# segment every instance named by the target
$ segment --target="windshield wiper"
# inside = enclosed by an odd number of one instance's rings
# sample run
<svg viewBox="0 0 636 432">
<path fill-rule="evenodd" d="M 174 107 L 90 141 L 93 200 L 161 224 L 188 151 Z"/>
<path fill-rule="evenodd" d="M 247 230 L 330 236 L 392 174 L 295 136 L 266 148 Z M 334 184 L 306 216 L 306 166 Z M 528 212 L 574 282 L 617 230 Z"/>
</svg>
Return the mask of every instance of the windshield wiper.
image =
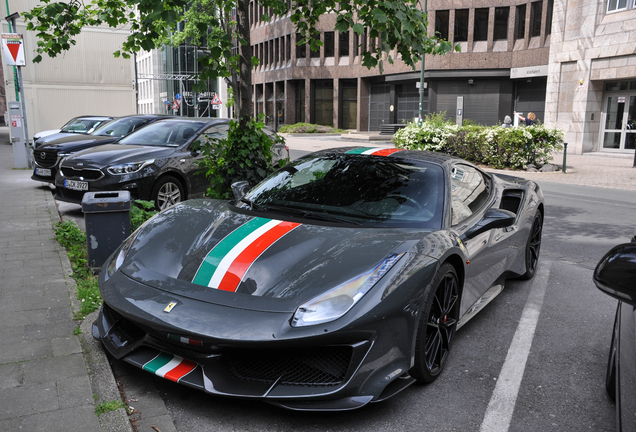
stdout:
<svg viewBox="0 0 636 432">
<path fill-rule="evenodd" d="M 251 200 L 244 197 L 242 197 L 237 201 L 241 201 L 249 205 L 251 210 L 263 211 L 263 212 L 268 210 L 268 206 L 263 206 L 255 203 Z"/>
<path fill-rule="evenodd" d="M 267 206 L 267 210 L 273 211 L 272 210 L 284 213 L 288 213 L 295 214 L 299 215 L 305 218 L 327 221 L 350 224 L 357 225 L 361 225 L 361 223 L 344 218 L 327 214 L 328 213 L 319 213 L 309 210 L 304 210 L 292 207 L 280 206 L 271 206 Z"/>
</svg>

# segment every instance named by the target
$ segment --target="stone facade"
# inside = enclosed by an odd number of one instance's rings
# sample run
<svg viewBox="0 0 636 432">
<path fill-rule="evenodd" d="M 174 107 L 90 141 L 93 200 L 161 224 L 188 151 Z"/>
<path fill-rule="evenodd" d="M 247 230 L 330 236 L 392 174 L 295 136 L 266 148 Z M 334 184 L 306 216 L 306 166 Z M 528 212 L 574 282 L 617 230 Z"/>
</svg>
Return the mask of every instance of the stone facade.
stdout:
<svg viewBox="0 0 636 432">
<path fill-rule="evenodd" d="M 550 48 L 549 71 L 546 92 L 546 110 L 545 123 L 552 127 L 557 127 L 565 131 L 565 141 L 569 143 L 568 149 L 578 154 L 585 152 L 604 150 L 602 131 L 604 126 L 602 122 L 605 117 L 603 99 L 607 81 L 636 79 L 636 8 L 629 4 L 625 10 L 606 12 L 608 5 L 607 0 L 555 0 Z"/>
</svg>

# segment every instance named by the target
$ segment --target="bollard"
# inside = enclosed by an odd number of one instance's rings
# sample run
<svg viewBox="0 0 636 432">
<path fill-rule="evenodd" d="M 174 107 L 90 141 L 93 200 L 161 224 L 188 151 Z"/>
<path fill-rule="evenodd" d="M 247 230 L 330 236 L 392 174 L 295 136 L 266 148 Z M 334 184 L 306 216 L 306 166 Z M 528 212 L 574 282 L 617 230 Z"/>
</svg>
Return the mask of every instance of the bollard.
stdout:
<svg viewBox="0 0 636 432">
<path fill-rule="evenodd" d="M 568 143 L 564 143 L 564 151 L 563 158 L 562 173 L 565 174 L 566 172 L 566 167 L 567 151 L 567 147 Z"/>
<path fill-rule="evenodd" d="M 99 268 L 119 245 L 130 235 L 130 217 L 131 199 L 129 191 L 115 191 L 111 192 L 86 192 L 82 200 L 82 209 L 85 219 L 88 259 L 88 263 L 91 268 Z"/>
</svg>

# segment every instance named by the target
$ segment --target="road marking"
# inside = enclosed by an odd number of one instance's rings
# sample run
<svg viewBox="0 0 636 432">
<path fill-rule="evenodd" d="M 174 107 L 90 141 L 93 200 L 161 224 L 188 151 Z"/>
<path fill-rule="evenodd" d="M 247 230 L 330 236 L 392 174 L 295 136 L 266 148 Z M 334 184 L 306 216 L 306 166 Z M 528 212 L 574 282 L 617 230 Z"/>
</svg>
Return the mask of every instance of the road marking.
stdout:
<svg viewBox="0 0 636 432">
<path fill-rule="evenodd" d="M 486 412 L 480 430 L 484 432 L 506 432 L 509 428 L 526 365 L 542 306 L 549 278 L 551 262 L 543 262 L 539 266 L 532 282 L 531 290 L 513 339 Z"/>
</svg>

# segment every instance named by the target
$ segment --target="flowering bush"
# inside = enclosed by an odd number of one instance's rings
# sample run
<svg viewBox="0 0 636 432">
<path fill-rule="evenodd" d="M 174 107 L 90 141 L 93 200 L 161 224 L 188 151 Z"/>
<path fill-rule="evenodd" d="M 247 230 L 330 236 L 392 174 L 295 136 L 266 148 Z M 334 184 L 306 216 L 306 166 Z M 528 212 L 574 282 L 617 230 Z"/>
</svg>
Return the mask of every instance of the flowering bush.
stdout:
<svg viewBox="0 0 636 432">
<path fill-rule="evenodd" d="M 413 122 L 409 122 L 405 128 L 399 130 L 393 137 L 393 141 L 397 148 L 426 150 L 450 154 L 475 163 L 487 164 L 495 168 L 525 169 L 529 163 L 540 167 L 552 160 L 552 152 L 561 148 L 563 140 L 563 132 L 557 129 L 550 129 L 542 125 L 523 127 L 504 128 L 500 126 L 489 127 L 476 125 L 460 126 L 449 123 L 432 122 L 426 121 L 420 126 Z"/>
</svg>

